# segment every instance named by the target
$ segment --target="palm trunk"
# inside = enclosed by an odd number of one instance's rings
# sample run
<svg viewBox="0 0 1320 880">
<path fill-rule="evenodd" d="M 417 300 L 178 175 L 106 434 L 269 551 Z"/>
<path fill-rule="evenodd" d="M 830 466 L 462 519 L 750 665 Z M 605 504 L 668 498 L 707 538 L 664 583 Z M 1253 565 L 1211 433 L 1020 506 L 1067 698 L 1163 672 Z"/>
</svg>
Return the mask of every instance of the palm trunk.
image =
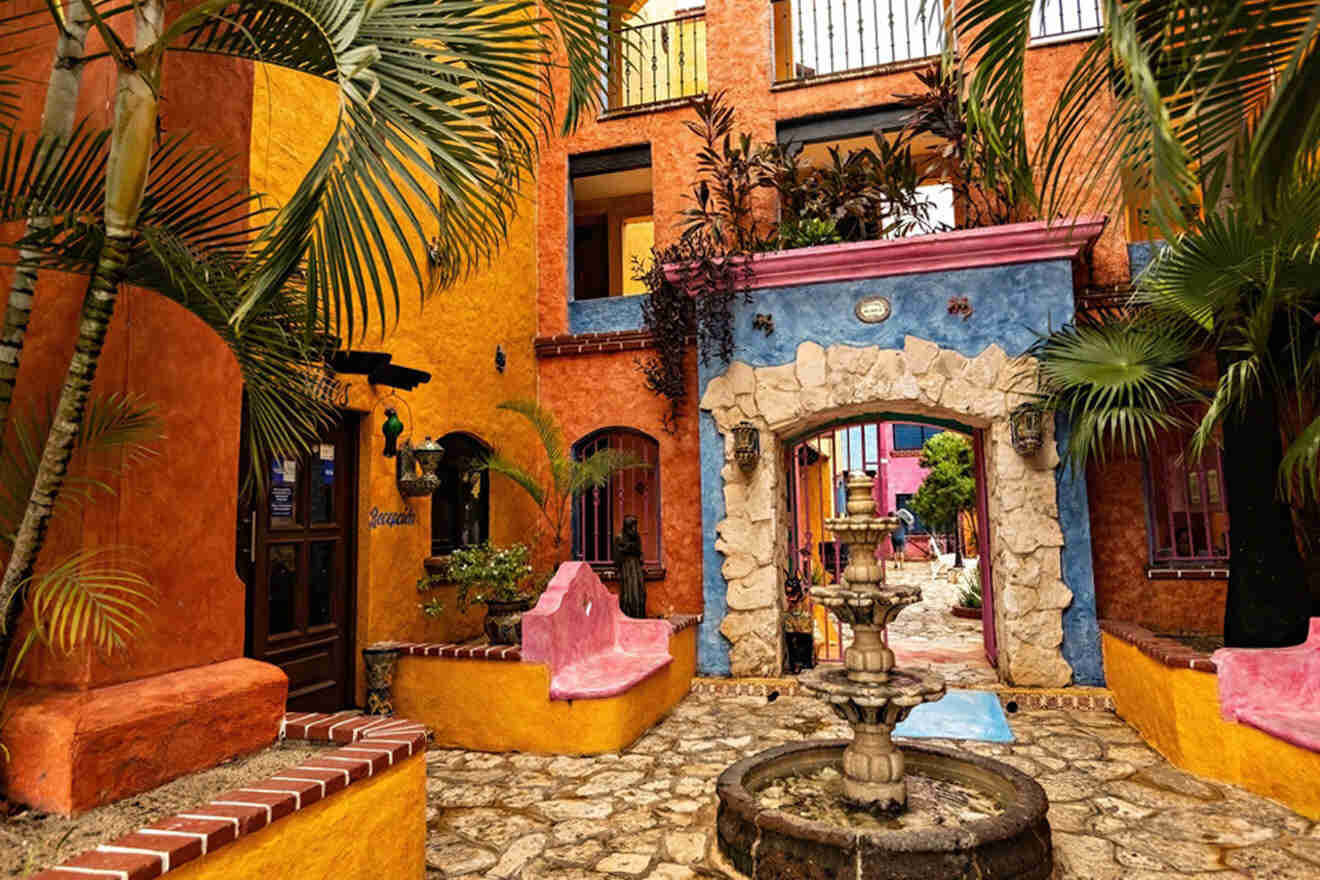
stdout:
<svg viewBox="0 0 1320 880">
<path fill-rule="evenodd" d="M 1223 425 L 1224 456 L 1223 462 L 1230 526 L 1230 575 L 1226 599 L 1224 632 L 1225 644 L 1232 647 L 1274 647 L 1297 644 L 1305 640 L 1311 601 L 1289 509 L 1276 496 L 1277 475 L 1282 453 L 1277 402 L 1263 393 L 1250 401 L 1244 413 L 1226 416 Z M 1221 355 L 1220 374 L 1227 365 Z"/>
<path fill-rule="evenodd" d="M 124 274 L 144 194 L 158 112 L 157 93 L 163 50 L 158 44 L 163 22 L 163 0 L 145 0 L 136 11 L 136 69 L 122 67 L 118 75 L 113 136 L 107 167 L 106 202 L 104 212 L 105 240 L 89 281 L 79 320 L 78 336 L 30 496 L 0 587 L 0 601 L 5 629 L 0 641 L 0 658 L 6 655 L 19 611 L 18 593 L 32 575 L 56 501 L 62 488 L 75 441 L 82 428 L 85 409 Z"/>
<path fill-rule="evenodd" d="M 84 46 L 92 22 L 84 0 L 69 0 L 58 39 L 45 101 L 40 134 L 48 143 L 48 150 L 63 151 L 74 127 L 83 66 Z M 0 335 L 0 444 L 2 441 L 19 369 L 22 348 L 31 313 L 36 282 L 38 254 L 27 250 L 20 250 L 12 279 Z M 28 220 L 26 232 L 32 233 L 50 225 L 45 217 Z"/>
</svg>

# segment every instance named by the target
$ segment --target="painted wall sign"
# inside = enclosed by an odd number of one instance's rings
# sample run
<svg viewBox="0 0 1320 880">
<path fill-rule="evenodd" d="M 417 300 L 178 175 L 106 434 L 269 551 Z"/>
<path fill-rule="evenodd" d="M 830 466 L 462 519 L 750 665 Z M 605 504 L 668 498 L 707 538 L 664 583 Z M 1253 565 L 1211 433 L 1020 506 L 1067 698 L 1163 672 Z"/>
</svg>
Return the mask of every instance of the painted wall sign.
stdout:
<svg viewBox="0 0 1320 880">
<path fill-rule="evenodd" d="M 379 527 L 391 527 L 410 526 L 415 524 L 417 520 L 416 513 L 411 509 L 395 512 L 381 511 L 374 506 L 369 513 L 369 529 L 375 529 Z"/>
<path fill-rule="evenodd" d="M 854 310 L 857 318 L 864 323 L 880 323 L 890 317 L 892 311 L 890 301 L 882 296 L 869 296 L 863 298 L 856 303 Z"/>
</svg>

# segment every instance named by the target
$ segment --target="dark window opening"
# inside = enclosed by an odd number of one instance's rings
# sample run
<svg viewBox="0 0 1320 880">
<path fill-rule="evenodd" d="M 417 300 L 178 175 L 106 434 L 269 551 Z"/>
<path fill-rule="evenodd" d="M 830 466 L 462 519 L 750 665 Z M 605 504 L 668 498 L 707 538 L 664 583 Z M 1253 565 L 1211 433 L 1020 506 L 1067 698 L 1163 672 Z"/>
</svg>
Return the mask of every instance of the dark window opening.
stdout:
<svg viewBox="0 0 1320 880">
<path fill-rule="evenodd" d="M 893 426 L 894 449 L 901 451 L 918 451 L 922 449 L 926 441 L 942 432 L 941 428 L 923 425 L 898 423 Z"/>
<path fill-rule="evenodd" d="M 1146 488 L 1151 561 L 1153 567 L 1175 568 L 1186 566 L 1224 565 L 1229 559 L 1229 521 L 1220 450 L 1217 445 L 1205 450 L 1198 459 L 1190 453 L 1191 431 L 1181 430 L 1166 433 L 1159 437 L 1146 458 Z"/>
<path fill-rule="evenodd" d="M 479 544 L 489 539 L 489 472 L 481 466 L 490 449 L 476 438 L 464 433 L 450 433 L 439 440 L 445 454 L 436 473 L 441 483 L 432 495 L 432 555 L 446 555 L 457 549 Z"/>
<path fill-rule="evenodd" d="M 649 145 L 580 156 L 570 157 L 572 231 L 571 251 L 572 267 L 572 300 L 589 300 L 646 293 L 645 287 L 636 277 L 639 263 L 645 265 L 649 259 L 654 241 L 652 178 Z"/>
<path fill-rule="evenodd" d="M 587 491 L 574 500 L 573 555 L 576 559 L 600 565 L 611 565 L 613 561 L 613 537 L 621 531 L 625 515 L 636 515 L 642 542 L 644 563 L 649 569 L 661 566 L 660 496 L 658 443 L 647 435 L 630 429 L 614 428 L 595 432 L 574 444 L 573 455 L 580 461 L 603 449 L 613 449 L 633 457 L 641 464 L 615 473 L 604 487 Z"/>
</svg>

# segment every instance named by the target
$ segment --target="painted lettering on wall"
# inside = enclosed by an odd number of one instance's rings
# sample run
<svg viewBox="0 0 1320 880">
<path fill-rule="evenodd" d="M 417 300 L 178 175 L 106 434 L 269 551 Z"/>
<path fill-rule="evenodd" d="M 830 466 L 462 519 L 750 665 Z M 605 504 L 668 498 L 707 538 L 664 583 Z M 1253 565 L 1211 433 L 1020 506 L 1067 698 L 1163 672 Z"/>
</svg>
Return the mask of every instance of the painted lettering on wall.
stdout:
<svg viewBox="0 0 1320 880">
<path fill-rule="evenodd" d="M 416 513 L 410 509 L 403 511 L 382 511 L 374 506 L 369 512 L 369 519 L 368 523 L 369 529 L 375 529 L 379 527 L 389 527 L 410 526 L 415 524 L 417 520 Z"/>
</svg>

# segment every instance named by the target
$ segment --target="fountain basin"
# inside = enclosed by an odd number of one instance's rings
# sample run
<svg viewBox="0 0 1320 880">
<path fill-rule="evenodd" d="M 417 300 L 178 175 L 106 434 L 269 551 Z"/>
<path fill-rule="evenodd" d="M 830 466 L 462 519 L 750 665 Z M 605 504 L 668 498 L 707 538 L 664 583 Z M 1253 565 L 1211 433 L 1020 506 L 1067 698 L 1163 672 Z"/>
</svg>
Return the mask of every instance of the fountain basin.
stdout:
<svg viewBox="0 0 1320 880">
<path fill-rule="evenodd" d="M 915 775 L 965 786 L 999 804 L 997 815 L 944 825 L 921 824 L 911 828 L 861 828 L 812 819 L 761 803 L 758 792 L 779 780 L 816 772 L 827 767 L 841 769 L 847 740 L 797 742 L 765 751 L 732 765 L 718 778 L 717 848 L 737 876 L 766 880 L 951 880 L 962 878 L 982 880 L 1047 880 L 1053 871 L 1051 835 L 1046 816 L 1048 801 L 1041 786 L 1017 769 L 981 756 L 924 744 L 904 743 L 901 748 L 909 777 Z"/>
</svg>

